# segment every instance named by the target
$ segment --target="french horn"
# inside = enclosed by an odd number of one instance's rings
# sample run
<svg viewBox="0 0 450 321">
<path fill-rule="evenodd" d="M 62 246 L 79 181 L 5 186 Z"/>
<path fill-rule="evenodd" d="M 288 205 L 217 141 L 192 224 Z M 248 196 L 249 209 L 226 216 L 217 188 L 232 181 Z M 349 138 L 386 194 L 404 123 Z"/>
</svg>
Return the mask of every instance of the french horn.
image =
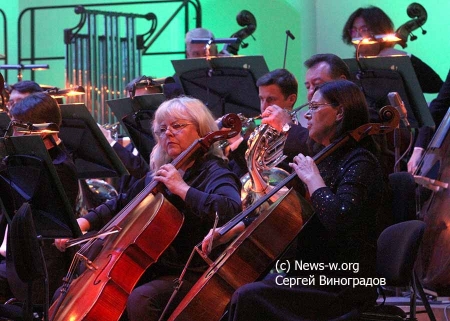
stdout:
<svg viewBox="0 0 450 321">
<path fill-rule="evenodd" d="M 278 131 L 267 124 L 261 124 L 255 128 L 249 136 L 248 147 L 245 157 L 247 163 L 248 173 L 241 177 L 242 188 L 241 193 L 241 197 L 243 209 L 249 206 L 259 198 L 269 192 L 272 186 L 276 185 L 289 175 L 287 171 L 276 166 L 286 158 L 283 152 L 284 147 L 288 133 L 288 131 Z M 274 203 L 282 194 L 283 196 L 288 190 L 285 186 L 269 200 L 269 204 Z M 293 122 L 296 123 L 295 114 L 302 108 L 309 104 L 304 104 L 290 111 L 289 114 L 292 118 Z M 258 116 L 253 118 L 241 119 L 242 123 L 253 122 L 262 116 Z"/>
</svg>

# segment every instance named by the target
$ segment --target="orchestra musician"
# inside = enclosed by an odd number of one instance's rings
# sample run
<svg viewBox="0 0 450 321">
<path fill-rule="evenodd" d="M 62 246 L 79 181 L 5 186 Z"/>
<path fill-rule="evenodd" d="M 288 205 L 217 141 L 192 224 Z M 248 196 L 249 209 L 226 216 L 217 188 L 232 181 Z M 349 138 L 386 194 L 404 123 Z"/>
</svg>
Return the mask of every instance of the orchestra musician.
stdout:
<svg viewBox="0 0 450 321">
<path fill-rule="evenodd" d="M 7 105 L 8 109 L 10 110 L 13 108 L 14 104 L 18 102 L 27 96 L 33 93 L 38 92 L 42 92 L 43 90 L 36 82 L 28 80 L 25 80 L 18 82 L 15 84 L 10 86 L 9 91 L 9 99 Z"/>
<path fill-rule="evenodd" d="M 176 170 L 170 162 L 188 148 L 193 142 L 218 128 L 210 112 L 202 102 L 194 98 L 180 97 L 164 102 L 156 111 L 153 126 L 156 144 L 152 151 L 150 159 L 150 171 L 147 176 L 136 182 L 127 194 L 122 194 L 92 210 L 82 218 L 77 219 L 82 231 L 98 230 L 103 226 L 146 186 L 152 179 L 164 184 L 166 197 L 184 216 L 184 222 L 179 233 L 171 245 L 162 255 L 159 261 L 150 268 L 130 295 L 127 304 L 128 320 L 158 320 L 173 291 L 173 280 L 179 277 L 194 247 L 214 224 L 216 212 L 219 219 L 219 224 L 223 224 L 241 210 L 240 181 L 229 169 L 222 151 L 217 144 L 212 145 L 207 154 L 203 157 L 193 160 L 184 172 Z M 204 262 L 200 260 L 192 262 L 185 276 L 185 280 L 176 301 L 180 300 L 200 274 Z M 56 240 L 55 245 L 64 251 L 66 240 Z"/>
<path fill-rule="evenodd" d="M 284 149 L 284 154 L 292 157 L 300 152 L 307 153 L 306 143 L 307 133 L 307 129 L 299 125 L 294 125 L 291 118 L 286 111 L 291 111 L 297 99 L 298 83 L 294 75 L 285 69 L 276 69 L 262 76 L 257 80 L 260 102 L 261 113 L 263 123 L 267 123 L 279 131 L 281 131 L 284 124 L 288 124 L 289 128 L 289 132 L 288 137 L 296 137 L 296 143 L 290 143 L 293 141 L 286 142 Z M 230 165 L 235 173 L 240 177 L 248 171 L 245 157 L 245 153 L 247 149 L 247 141 L 240 135 L 228 140 L 230 142 L 228 154 L 231 161 Z M 273 115 L 268 111 L 265 110 L 272 107 Z"/>
<path fill-rule="evenodd" d="M 381 9 L 375 6 L 370 6 L 363 8 L 359 8 L 352 13 L 345 24 L 342 33 L 342 40 L 349 45 L 353 45 L 352 38 L 364 38 L 384 34 L 390 34 L 394 33 L 394 26 L 392 21 L 386 13 Z M 393 48 L 395 42 L 380 42 L 382 43 L 366 44 L 362 43 L 359 47 L 359 54 L 361 57 L 372 56 L 377 56 L 382 57 L 387 56 L 400 55 L 404 56 L 406 55 L 410 56 L 412 64 L 418 79 L 421 88 L 424 93 L 438 93 L 443 83 L 439 75 L 428 65 L 417 57 L 406 52 Z M 356 43 L 355 47 L 359 46 Z"/>
<path fill-rule="evenodd" d="M 191 43 L 192 39 L 199 38 L 204 38 L 213 39 L 214 37 L 213 33 L 207 29 L 203 28 L 196 28 L 187 32 L 185 36 L 186 52 L 186 58 L 199 58 L 206 57 L 207 55 L 205 44 L 195 44 Z M 217 46 L 215 43 L 211 43 L 209 50 L 209 56 L 218 56 L 218 51 Z"/>
<path fill-rule="evenodd" d="M 61 126 L 61 112 L 56 100 L 49 95 L 43 92 L 32 93 L 19 98 L 18 93 L 24 95 L 23 88 L 40 88 L 33 85 L 34 82 L 23 81 L 13 86 L 13 94 L 16 90 L 18 95 L 12 95 L 14 104 L 10 110 L 12 121 L 37 124 L 51 122 Z M 74 211 L 75 209 L 78 192 L 78 184 L 76 168 L 57 133 L 41 135 L 71 206 Z M 7 221 L 5 213 L 1 213 L 0 224 L 0 238 L 3 242 L 0 248 L 1 259 L 0 266 L 0 287 L 3 295 L 11 297 L 12 293 L 16 296 L 28 287 L 16 277 L 11 277 L 14 273 L 8 270 L 14 265 L 6 265 L 6 255 L 11 256 L 10 249 L 7 243 Z M 71 260 L 71 253 L 60 253 L 52 244 L 52 240 L 45 240 L 43 250 L 49 277 L 49 291 L 55 291 L 58 287 L 67 270 Z M 14 197 L 7 192 L 11 189 L 3 185 L 4 180 L 0 179 L 1 198 L 10 216 L 18 209 L 14 203 Z M 44 286 L 37 281 L 33 293 L 34 302 L 44 302 Z M 7 168 L 1 175 L 7 177 Z M 21 135 L 15 131 L 14 135 Z"/>
<path fill-rule="evenodd" d="M 342 284 L 324 285 L 319 284 L 319 274 L 328 278 L 364 278 L 375 277 L 376 245 L 376 221 L 383 195 L 383 177 L 381 167 L 376 156 L 377 150 L 374 140 L 369 136 L 356 143 L 350 143 L 338 149 L 317 166 L 311 157 L 298 154 L 290 165 L 307 188 L 315 214 L 298 236 L 296 262 L 308 264 L 321 263 L 354 264 L 354 268 L 340 271 L 324 268 L 323 270 L 299 269 L 290 269 L 285 277 L 281 274 L 269 275 L 265 280 L 245 285 L 237 289 L 232 298 L 229 310 L 229 321 L 272 320 L 314 320 L 331 319 L 358 307 L 375 302 L 377 296 L 375 287 L 346 285 Z M 348 131 L 357 128 L 369 121 L 367 105 L 363 94 L 355 84 L 346 80 L 337 80 L 317 86 L 305 117 L 307 121 L 310 138 L 317 144 L 328 147 L 336 139 Z M 218 233 L 214 233 L 214 245 L 218 245 L 238 234 L 250 223 L 252 219 L 245 219 L 221 238 Z M 284 278 L 295 277 L 310 279 L 313 273 L 315 283 L 308 286 L 297 284 L 293 286 L 281 284 Z M 202 250 L 207 251 L 211 239 L 208 235 L 202 245 Z"/>
</svg>

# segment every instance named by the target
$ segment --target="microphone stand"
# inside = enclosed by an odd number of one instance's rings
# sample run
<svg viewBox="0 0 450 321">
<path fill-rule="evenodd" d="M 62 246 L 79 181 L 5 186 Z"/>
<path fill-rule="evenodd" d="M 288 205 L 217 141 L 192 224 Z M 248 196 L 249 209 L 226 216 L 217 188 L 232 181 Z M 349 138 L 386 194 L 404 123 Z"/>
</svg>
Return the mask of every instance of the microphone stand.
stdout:
<svg viewBox="0 0 450 321">
<path fill-rule="evenodd" d="M 394 167 L 394 173 L 396 173 L 400 172 L 400 158 L 401 150 L 400 152 L 401 143 L 401 139 L 400 128 L 398 124 L 397 126 L 394 130 L 394 156 L 395 160 Z"/>
<path fill-rule="evenodd" d="M 287 53 L 288 45 L 288 39 L 290 38 L 294 40 L 295 38 L 291 32 L 289 31 L 291 30 L 286 30 L 286 36 L 285 47 L 284 56 L 283 69 L 285 69 Z"/>
</svg>

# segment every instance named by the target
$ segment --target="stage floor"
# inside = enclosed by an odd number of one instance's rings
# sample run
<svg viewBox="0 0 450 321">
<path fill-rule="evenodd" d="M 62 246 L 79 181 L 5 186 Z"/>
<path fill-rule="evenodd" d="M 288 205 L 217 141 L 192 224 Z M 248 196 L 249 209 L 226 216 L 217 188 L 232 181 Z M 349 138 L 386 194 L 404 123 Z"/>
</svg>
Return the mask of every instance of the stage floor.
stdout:
<svg viewBox="0 0 450 321">
<path fill-rule="evenodd" d="M 450 300 L 446 301 L 439 301 L 429 300 L 430 304 L 437 321 L 446 321 L 450 320 Z M 386 304 L 396 305 L 402 308 L 405 312 L 409 312 L 409 297 L 386 297 Z M 428 321 L 430 320 L 426 312 L 424 307 L 419 299 L 417 301 L 417 312 L 416 317 L 418 321 Z"/>
</svg>

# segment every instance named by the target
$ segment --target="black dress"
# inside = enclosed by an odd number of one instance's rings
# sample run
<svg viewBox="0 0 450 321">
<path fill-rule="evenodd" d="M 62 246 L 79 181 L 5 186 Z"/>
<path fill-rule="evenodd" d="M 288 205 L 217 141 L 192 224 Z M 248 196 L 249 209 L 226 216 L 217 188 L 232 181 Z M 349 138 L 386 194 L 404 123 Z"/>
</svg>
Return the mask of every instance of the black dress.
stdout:
<svg viewBox="0 0 450 321">
<path fill-rule="evenodd" d="M 355 307 L 374 302 L 377 296 L 375 287 L 353 286 L 349 279 L 365 280 L 375 277 L 376 247 L 376 223 L 378 211 L 381 202 L 383 182 L 381 169 L 377 159 L 365 149 L 356 147 L 344 147 L 320 163 L 318 167 L 327 187 L 320 188 L 310 195 L 315 214 L 299 234 L 296 260 L 290 263 L 290 268 L 285 277 L 280 274 L 272 275 L 262 281 L 248 284 L 238 289 L 233 295 L 229 311 L 229 320 L 236 321 L 268 320 L 272 321 L 325 320 L 344 314 Z M 294 284 L 282 284 L 291 280 L 295 280 Z"/>
</svg>

